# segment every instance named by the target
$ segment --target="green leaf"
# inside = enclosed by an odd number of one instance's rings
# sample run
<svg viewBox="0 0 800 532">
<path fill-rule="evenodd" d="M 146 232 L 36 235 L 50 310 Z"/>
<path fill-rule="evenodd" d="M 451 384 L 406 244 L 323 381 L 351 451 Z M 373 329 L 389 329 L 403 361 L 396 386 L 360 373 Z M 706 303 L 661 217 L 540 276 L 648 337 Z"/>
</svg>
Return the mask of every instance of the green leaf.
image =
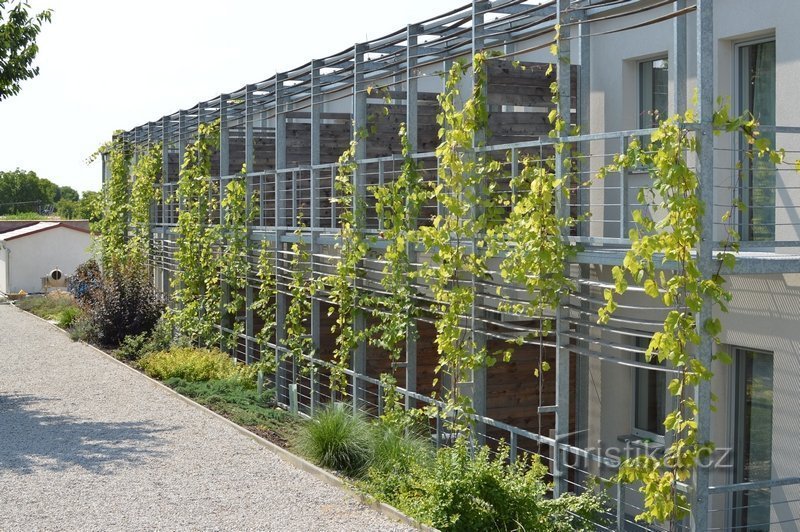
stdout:
<svg viewBox="0 0 800 532">
<path fill-rule="evenodd" d="M 651 279 L 647 279 L 644 283 L 644 289 L 646 294 L 653 298 L 659 298 L 659 289 L 656 283 Z"/>
</svg>

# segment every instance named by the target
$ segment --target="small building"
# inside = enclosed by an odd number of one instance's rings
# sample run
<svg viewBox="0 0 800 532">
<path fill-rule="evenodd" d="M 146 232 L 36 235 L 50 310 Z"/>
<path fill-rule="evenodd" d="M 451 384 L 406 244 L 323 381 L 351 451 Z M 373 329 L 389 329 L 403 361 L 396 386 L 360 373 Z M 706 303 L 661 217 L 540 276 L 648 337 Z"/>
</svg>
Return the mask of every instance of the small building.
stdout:
<svg viewBox="0 0 800 532">
<path fill-rule="evenodd" d="M 73 274 L 77 266 L 90 258 L 90 232 L 80 224 L 57 221 L 43 221 L 0 232 L 0 294 L 8 294 L 17 293 L 21 290 L 30 293 L 42 292 L 43 288 L 42 278 L 47 277 L 53 270 L 60 270 L 65 277 Z"/>
</svg>

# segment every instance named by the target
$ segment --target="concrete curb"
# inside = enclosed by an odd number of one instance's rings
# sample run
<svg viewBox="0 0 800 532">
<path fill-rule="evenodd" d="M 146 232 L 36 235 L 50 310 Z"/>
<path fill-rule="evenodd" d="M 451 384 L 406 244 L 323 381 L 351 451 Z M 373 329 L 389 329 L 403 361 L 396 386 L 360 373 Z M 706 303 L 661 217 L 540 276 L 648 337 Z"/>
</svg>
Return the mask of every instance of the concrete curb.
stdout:
<svg viewBox="0 0 800 532">
<path fill-rule="evenodd" d="M 392 520 L 428 532 L 435 532 L 437 529 L 421 523 L 407 516 L 397 509 L 370 496 L 356 491 L 342 479 L 328 471 L 319 467 L 254 433 L 187 397 L 182 395 L 159 381 L 152 378 L 108 354 L 95 346 L 84 341 L 78 341 L 82 344 L 107 359 L 144 379 L 154 386 L 161 389 L 184 402 L 228 425 L 254 441 L 294 467 L 306 472 L 330 485 L 340 489 L 363 504 Z M 12 305 L 19 311 L 27 314 L 41 321 L 69 338 L 69 333 L 52 322 L 41 317 Z"/>
</svg>

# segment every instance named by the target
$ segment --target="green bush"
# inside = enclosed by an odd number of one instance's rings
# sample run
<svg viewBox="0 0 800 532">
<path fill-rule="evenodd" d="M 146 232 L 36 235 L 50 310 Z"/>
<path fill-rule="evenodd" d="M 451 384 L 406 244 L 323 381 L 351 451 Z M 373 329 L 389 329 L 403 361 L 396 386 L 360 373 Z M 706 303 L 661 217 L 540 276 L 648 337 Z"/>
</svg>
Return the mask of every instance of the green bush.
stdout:
<svg viewBox="0 0 800 532">
<path fill-rule="evenodd" d="M 547 469 L 536 460 L 518 459 L 514 465 L 509 464 L 508 448 L 502 445 L 495 453 L 485 446 L 472 453 L 468 441 L 461 437 L 453 446 L 438 449 L 434 465 L 416 464 L 410 471 L 411 479 L 405 479 L 403 490 L 387 501 L 412 516 L 441 530 L 479 531 L 488 530 L 513 530 L 540 531 L 595 529 L 585 518 L 597 518 L 603 511 L 602 497 L 592 494 L 564 497 L 555 501 L 547 498 L 549 487 L 544 480 Z"/>
<path fill-rule="evenodd" d="M 57 317 L 58 326 L 65 329 L 71 328 L 81 315 L 81 310 L 76 307 L 67 307 L 60 312 Z"/>
<path fill-rule="evenodd" d="M 173 341 L 172 334 L 172 327 L 164 320 L 160 320 L 151 332 L 145 332 L 135 335 L 129 335 L 124 338 L 118 349 L 114 351 L 114 356 L 120 360 L 127 361 L 135 361 L 147 354 L 160 351 L 165 351 L 172 347 L 188 347 L 188 345 L 180 341 Z"/>
<path fill-rule="evenodd" d="M 371 461 L 372 451 L 371 426 L 361 415 L 352 415 L 349 410 L 334 405 L 320 411 L 307 425 L 300 442 L 300 448 L 311 460 L 324 467 L 341 472 L 348 476 L 356 478 L 363 474 Z"/>
<path fill-rule="evenodd" d="M 70 338 L 74 341 L 81 341 L 92 342 L 97 336 L 97 330 L 92 320 L 83 313 L 72 323 L 69 329 Z"/>
<path fill-rule="evenodd" d="M 230 379 L 238 379 L 245 380 L 243 376 L 249 373 L 226 354 L 218 350 L 205 349 L 188 347 L 178 347 L 163 351 L 146 354 L 138 362 L 140 368 L 149 376 L 162 380 L 178 378 L 191 382 Z"/>
</svg>

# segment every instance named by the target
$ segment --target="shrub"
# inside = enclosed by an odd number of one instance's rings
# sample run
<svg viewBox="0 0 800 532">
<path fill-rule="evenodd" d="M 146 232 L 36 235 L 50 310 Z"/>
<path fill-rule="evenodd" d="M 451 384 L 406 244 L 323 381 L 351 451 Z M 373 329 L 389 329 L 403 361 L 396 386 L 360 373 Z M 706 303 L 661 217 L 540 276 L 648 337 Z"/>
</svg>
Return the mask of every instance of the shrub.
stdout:
<svg viewBox="0 0 800 532">
<path fill-rule="evenodd" d="M 180 347 L 147 354 L 140 359 L 138 363 L 140 368 L 149 376 L 162 380 L 178 378 L 191 382 L 228 379 L 239 379 L 244 381 L 243 374 L 245 369 L 240 369 L 238 364 L 223 352 L 216 350 L 186 347 Z"/>
<path fill-rule="evenodd" d="M 114 356 L 120 360 L 127 361 L 135 361 L 147 354 L 155 352 L 168 350 L 171 346 L 180 347 L 188 347 L 188 345 L 180 341 L 174 342 L 172 336 L 172 327 L 165 321 L 161 319 L 150 332 L 146 332 L 135 335 L 129 335 L 124 338 L 118 349 L 114 351 Z"/>
<path fill-rule="evenodd" d="M 85 314 L 81 314 L 73 323 L 69 330 L 70 336 L 73 341 L 95 341 L 97 336 L 97 331 L 92 321 Z"/>
<path fill-rule="evenodd" d="M 79 304 L 83 305 L 89 301 L 98 289 L 100 289 L 103 283 L 103 276 L 100 268 L 98 264 L 93 258 L 77 266 L 75 273 L 68 278 L 67 285 L 68 290 L 73 296 Z"/>
<path fill-rule="evenodd" d="M 163 310 L 163 306 L 149 278 L 145 273 L 137 270 L 120 269 L 104 277 L 100 286 L 85 294 L 82 301 L 83 308 L 96 329 L 97 342 L 105 346 L 117 346 L 125 337 L 149 332 L 159 320 Z"/>
<path fill-rule="evenodd" d="M 301 437 L 300 448 L 311 460 L 324 467 L 341 472 L 348 476 L 356 478 L 363 474 L 370 462 L 372 455 L 371 429 L 369 423 L 360 415 L 353 415 L 345 409 L 334 405 L 320 411 L 307 426 Z"/>
<path fill-rule="evenodd" d="M 57 319 L 59 327 L 67 329 L 71 327 L 81 315 L 81 311 L 79 308 L 72 306 L 65 308 L 58 314 Z"/>
<path fill-rule="evenodd" d="M 412 478 L 407 489 L 390 502 L 409 514 L 442 530 L 480 531 L 485 530 L 578 530 L 596 528 L 586 518 L 599 516 L 603 509 L 602 498 L 591 493 L 579 496 L 567 496 L 554 501 L 546 498 L 549 487 L 543 480 L 547 469 L 536 460 L 519 459 L 512 466 L 508 461 L 508 448 L 502 445 L 495 454 L 486 445 L 471 454 L 467 440 L 460 438 L 454 446 L 438 449 L 434 466 L 418 465 L 411 472 Z M 573 515 L 574 510 L 580 511 L 581 515 Z"/>
</svg>

